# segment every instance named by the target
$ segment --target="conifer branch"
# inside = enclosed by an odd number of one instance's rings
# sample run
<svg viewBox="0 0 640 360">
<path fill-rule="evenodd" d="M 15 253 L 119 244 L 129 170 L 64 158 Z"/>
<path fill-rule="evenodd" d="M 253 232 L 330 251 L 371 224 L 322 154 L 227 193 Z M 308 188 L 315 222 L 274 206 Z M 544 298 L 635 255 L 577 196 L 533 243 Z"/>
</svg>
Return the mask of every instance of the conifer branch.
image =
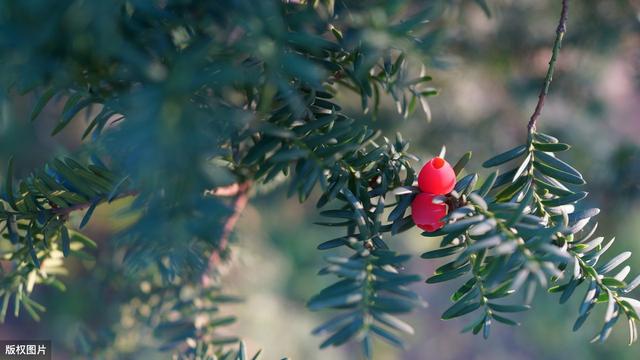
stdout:
<svg viewBox="0 0 640 360">
<path fill-rule="evenodd" d="M 562 0 L 562 7 L 560 19 L 556 32 L 556 36 L 549 65 L 544 82 L 539 94 L 537 104 L 528 124 L 528 128 L 530 132 L 534 130 L 538 119 L 541 114 L 548 91 L 552 80 L 555 67 L 559 53 L 566 30 L 566 25 L 568 17 L 568 0 Z"/>
<path fill-rule="evenodd" d="M 201 284 L 207 286 L 213 282 L 209 275 L 210 271 L 216 268 L 220 263 L 220 253 L 226 249 L 231 234 L 244 209 L 248 203 L 249 197 L 249 192 L 251 185 L 251 181 L 246 181 L 241 183 L 237 183 L 227 186 L 214 189 L 209 192 L 211 195 L 218 196 L 235 196 L 232 206 L 232 213 L 226 220 L 223 225 L 223 229 L 217 249 L 214 249 L 209 257 L 208 267 L 202 276 Z"/>
</svg>

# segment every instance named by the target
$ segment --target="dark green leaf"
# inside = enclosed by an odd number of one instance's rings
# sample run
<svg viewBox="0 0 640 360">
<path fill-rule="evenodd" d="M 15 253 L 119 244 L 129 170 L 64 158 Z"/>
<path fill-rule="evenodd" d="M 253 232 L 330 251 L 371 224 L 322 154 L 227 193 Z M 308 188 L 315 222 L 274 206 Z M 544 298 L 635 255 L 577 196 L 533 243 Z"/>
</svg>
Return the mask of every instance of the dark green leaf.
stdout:
<svg viewBox="0 0 640 360">
<path fill-rule="evenodd" d="M 507 305 L 488 303 L 488 306 L 493 310 L 499 312 L 519 312 L 529 310 L 531 307 L 528 305 Z"/>
<path fill-rule="evenodd" d="M 455 232 L 461 230 L 466 229 L 475 224 L 479 223 L 485 219 L 483 215 L 477 215 L 471 217 L 462 219 L 446 225 L 441 229 L 443 232 L 448 233 Z"/>
<path fill-rule="evenodd" d="M 487 195 L 493 186 L 495 182 L 498 175 L 498 171 L 496 170 L 487 177 L 483 184 L 478 191 L 479 195 L 483 197 Z"/>
<path fill-rule="evenodd" d="M 317 249 L 321 250 L 325 250 L 334 248 L 346 245 L 349 243 L 348 238 L 344 237 L 340 237 L 335 239 L 329 240 L 322 243 L 317 246 Z"/>
<path fill-rule="evenodd" d="M 410 196 L 404 196 L 400 198 L 400 199 L 397 206 L 391 212 L 388 217 L 388 221 L 394 222 L 399 219 L 403 217 L 407 209 L 410 205 L 412 201 L 412 197 Z"/>
<path fill-rule="evenodd" d="M 578 192 L 563 197 L 553 198 L 555 199 L 542 200 L 542 202 L 545 206 L 554 207 L 574 203 L 579 201 L 586 197 L 589 194 L 586 192 Z"/>
<path fill-rule="evenodd" d="M 71 230 L 70 234 L 72 242 L 78 242 L 82 244 L 87 247 L 95 249 L 97 248 L 97 244 L 92 240 L 86 236 L 76 231 Z"/>
<path fill-rule="evenodd" d="M 465 274 L 470 270 L 471 266 L 469 263 L 457 269 L 448 272 L 432 276 L 426 280 L 426 283 L 437 283 L 447 281 L 461 276 Z"/>
<path fill-rule="evenodd" d="M 237 360 L 246 360 L 246 346 L 244 342 L 242 341 L 241 340 L 238 353 Z"/>
<path fill-rule="evenodd" d="M 476 182 L 477 182 L 478 176 L 477 174 L 473 173 L 474 174 L 469 174 L 464 177 L 457 182 L 454 188 L 454 190 L 458 192 L 459 193 L 466 193 L 470 192 L 473 188 Z"/>
<path fill-rule="evenodd" d="M 627 285 L 624 282 L 611 277 L 604 277 L 602 280 L 603 285 L 614 288 L 623 288 Z"/>
<path fill-rule="evenodd" d="M 210 320 L 208 324 L 213 327 L 220 327 L 232 324 L 236 322 L 237 318 L 234 316 L 224 316 L 226 317 L 215 318 Z"/>
<path fill-rule="evenodd" d="M 416 302 L 406 300 L 402 298 L 396 298 L 380 296 L 374 299 L 372 306 L 373 308 L 385 313 L 406 313 L 411 312 Z"/>
<path fill-rule="evenodd" d="M 488 206 L 487 203 L 484 198 L 476 193 L 470 193 L 468 197 L 470 201 L 479 207 L 484 210 L 488 210 Z"/>
<path fill-rule="evenodd" d="M 277 152 L 272 156 L 269 159 L 270 162 L 281 162 L 285 161 L 287 162 L 295 160 L 306 157 L 309 153 L 309 151 L 304 149 L 294 148 L 289 149 L 282 149 Z"/>
<path fill-rule="evenodd" d="M 98 204 L 98 201 L 93 201 L 95 202 L 92 202 L 87 211 L 82 219 L 80 224 L 79 227 L 81 230 L 87 224 L 91 217 L 95 209 Z"/>
<path fill-rule="evenodd" d="M 344 325 L 344 324 L 352 319 L 356 316 L 358 312 L 357 310 L 353 310 L 353 311 L 341 313 L 333 317 L 321 325 L 317 327 L 312 330 L 312 334 L 317 335 L 326 332 L 331 332 L 335 330 L 339 327 Z"/>
<path fill-rule="evenodd" d="M 560 304 L 562 304 L 566 302 L 571 296 L 578 285 L 582 283 L 582 280 L 580 280 L 572 279 L 567 285 L 567 286 L 564 290 L 560 298 Z"/>
<path fill-rule="evenodd" d="M 272 138 L 264 138 L 253 146 L 254 147 L 250 148 L 243 160 L 244 163 L 250 165 L 256 162 L 261 158 L 265 156 L 269 152 L 275 150 L 280 144 L 280 140 Z"/>
<path fill-rule="evenodd" d="M 50 88 L 46 90 L 42 93 L 42 94 L 38 99 L 31 113 L 30 120 L 33 121 L 35 120 L 53 96 L 56 94 L 56 90 L 54 88 Z"/>
<path fill-rule="evenodd" d="M 455 245 L 457 246 L 453 246 L 445 248 L 438 249 L 426 252 L 421 255 L 421 258 L 426 259 L 431 259 L 443 257 L 452 255 L 457 253 L 463 250 L 465 248 L 461 245 Z"/>
<path fill-rule="evenodd" d="M 543 143 L 533 142 L 533 144 L 534 148 L 541 151 L 550 152 L 555 152 L 564 151 L 570 149 L 570 147 L 568 144 L 560 143 Z"/>
<path fill-rule="evenodd" d="M 500 234 L 496 234 L 483 239 L 476 242 L 466 248 L 463 254 L 468 254 L 499 245 L 502 241 L 502 237 Z"/>
<path fill-rule="evenodd" d="M 505 317 L 500 316 L 496 314 L 492 314 L 492 318 L 498 321 L 507 325 L 513 326 L 517 326 L 521 325 L 519 323 Z"/>
<path fill-rule="evenodd" d="M 481 165 L 486 168 L 497 166 L 507 162 L 516 158 L 524 154 L 527 149 L 527 145 L 520 145 L 503 153 L 499 154 L 488 160 Z"/>
<path fill-rule="evenodd" d="M 221 346 L 225 345 L 234 344 L 238 342 L 240 338 L 236 337 L 229 337 L 221 336 L 213 339 L 211 342 L 214 345 Z"/>
<path fill-rule="evenodd" d="M 383 340 L 385 340 L 392 345 L 401 348 L 405 347 L 404 346 L 401 340 L 395 335 L 375 325 L 371 325 L 370 329 L 376 334 L 380 336 Z"/>
<path fill-rule="evenodd" d="M 547 134 L 541 133 L 533 133 L 533 136 L 536 141 L 540 143 L 559 143 L 558 139 L 554 137 Z"/>
<path fill-rule="evenodd" d="M 465 295 L 471 290 L 473 289 L 477 281 L 476 278 L 471 278 L 465 283 L 451 296 L 451 300 L 455 302 L 457 301 Z"/>
<path fill-rule="evenodd" d="M 68 230 L 65 226 L 61 226 L 60 231 L 61 240 L 62 246 L 62 250 L 65 257 L 69 256 L 70 244 L 70 240 Z"/>
<path fill-rule="evenodd" d="M 462 331 L 460 332 L 465 333 L 473 330 L 473 333 L 476 334 L 480 329 L 483 326 L 486 316 L 485 312 L 481 313 L 479 317 L 464 327 Z"/>
<path fill-rule="evenodd" d="M 534 151 L 535 159 L 544 163 L 552 167 L 568 173 L 578 177 L 582 178 L 582 174 L 578 170 L 574 168 L 570 165 L 563 161 L 555 157 L 543 152 Z"/>
<path fill-rule="evenodd" d="M 312 310 L 318 310 L 326 308 L 339 307 L 356 304 L 362 300 L 363 296 L 361 292 L 356 291 L 347 294 L 343 294 L 336 296 L 330 297 L 326 297 L 319 295 L 310 300 L 307 306 Z"/>
<path fill-rule="evenodd" d="M 453 311 L 453 307 L 449 308 L 440 318 L 444 320 L 447 320 L 462 316 L 474 311 L 481 307 L 481 302 L 476 302 L 474 303 L 467 304 L 458 308 Z"/>
<path fill-rule="evenodd" d="M 455 174 L 458 175 L 463 169 L 466 165 L 470 159 L 472 155 L 472 151 L 469 151 L 464 154 L 453 167 Z"/>
<path fill-rule="evenodd" d="M 530 204 L 533 198 L 534 190 L 533 186 L 529 186 L 528 190 L 521 201 L 519 206 L 516 210 L 514 214 L 507 223 L 508 226 L 514 226 L 523 216 L 526 209 Z"/>
<path fill-rule="evenodd" d="M 353 211 L 349 210 L 341 210 L 337 209 L 339 210 L 324 210 L 319 213 L 323 216 L 336 218 L 353 219 L 355 218 L 355 214 Z"/>
<path fill-rule="evenodd" d="M 520 165 L 517 169 L 512 180 L 513 181 L 514 181 L 519 178 L 524 174 L 529 176 L 530 163 L 532 158 L 532 154 L 530 152 L 521 163 Z"/>
<path fill-rule="evenodd" d="M 568 183 L 580 185 L 585 184 L 584 179 L 566 172 L 559 170 L 534 160 L 534 165 L 535 169 L 546 175 L 563 182 Z"/>
<path fill-rule="evenodd" d="M 580 307 L 579 312 L 580 316 L 584 315 L 590 310 L 594 303 L 594 301 L 597 296 L 597 286 L 596 282 L 592 280 L 583 300 Z"/>
<path fill-rule="evenodd" d="M 64 111 L 59 122 L 54 128 L 51 135 L 55 135 L 66 127 L 79 111 L 80 111 L 89 105 L 94 101 L 92 98 L 84 98 L 86 99 L 79 100 L 72 105 Z M 67 103 L 73 100 L 70 98 Z"/>
<path fill-rule="evenodd" d="M 573 194 L 573 192 L 567 189 L 560 188 L 538 179 L 534 179 L 534 182 L 536 186 L 547 190 L 552 194 L 560 196 L 564 196 Z"/>
<path fill-rule="evenodd" d="M 526 177 L 519 177 L 519 178 L 506 187 L 497 194 L 496 195 L 496 200 L 500 202 L 506 201 L 510 199 L 524 187 L 528 180 Z"/>
<path fill-rule="evenodd" d="M 587 318 L 590 314 L 590 312 L 586 312 L 578 317 L 578 318 L 575 322 L 573 327 L 573 331 L 576 331 L 583 325 Z"/>
<path fill-rule="evenodd" d="M 34 265 L 36 268 L 40 268 L 41 264 L 41 263 L 37 255 L 33 242 L 33 236 L 31 232 L 31 228 L 29 228 L 26 234 L 25 238 L 27 242 L 27 247 L 32 260 Z"/>
<path fill-rule="evenodd" d="M 508 171 L 497 176 L 493 184 L 491 189 L 495 189 L 500 187 L 501 186 L 512 182 L 514 176 L 517 170 L 516 168 L 515 168 Z"/>
<path fill-rule="evenodd" d="M 117 197 L 120 190 L 127 180 L 128 180 L 128 176 L 127 176 L 123 178 L 113 187 L 113 189 L 109 194 L 106 200 L 110 203 L 111 202 Z"/>
</svg>

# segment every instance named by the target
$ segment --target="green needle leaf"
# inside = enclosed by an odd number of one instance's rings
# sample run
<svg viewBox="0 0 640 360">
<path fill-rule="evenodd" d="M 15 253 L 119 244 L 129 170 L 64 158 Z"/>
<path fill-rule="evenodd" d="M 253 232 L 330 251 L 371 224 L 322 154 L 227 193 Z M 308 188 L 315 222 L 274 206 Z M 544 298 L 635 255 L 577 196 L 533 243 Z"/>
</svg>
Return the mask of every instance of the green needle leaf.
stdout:
<svg viewBox="0 0 640 360">
<path fill-rule="evenodd" d="M 49 88 L 39 97 L 32 111 L 30 118 L 31 121 L 34 121 L 39 115 L 42 111 L 46 105 L 56 93 L 56 90 L 53 88 Z"/>
<path fill-rule="evenodd" d="M 527 147 L 526 145 L 520 145 L 500 154 L 495 156 L 488 160 L 481 165 L 486 168 L 493 167 L 503 164 L 509 161 L 519 157 L 526 153 Z"/>
</svg>

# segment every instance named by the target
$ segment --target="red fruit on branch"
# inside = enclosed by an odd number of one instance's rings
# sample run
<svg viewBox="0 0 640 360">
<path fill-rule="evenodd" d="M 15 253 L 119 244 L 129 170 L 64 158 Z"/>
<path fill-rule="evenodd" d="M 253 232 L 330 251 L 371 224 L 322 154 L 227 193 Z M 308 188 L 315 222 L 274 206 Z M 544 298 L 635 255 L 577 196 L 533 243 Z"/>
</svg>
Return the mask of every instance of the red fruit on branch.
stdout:
<svg viewBox="0 0 640 360">
<path fill-rule="evenodd" d="M 421 191 L 427 193 L 439 195 L 449 194 L 454 188 L 456 181 L 456 176 L 454 171 L 450 164 L 447 161 L 440 157 L 435 157 L 425 164 L 421 170 L 418 177 L 418 184 Z"/>
<path fill-rule="evenodd" d="M 445 223 L 440 220 L 447 215 L 447 205 L 443 203 L 433 203 L 434 198 L 438 195 L 426 193 L 421 193 L 416 195 L 411 205 L 412 211 L 412 217 L 415 224 L 420 228 L 428 232 L 433 232 L 443 227 Z"/>
</svg>

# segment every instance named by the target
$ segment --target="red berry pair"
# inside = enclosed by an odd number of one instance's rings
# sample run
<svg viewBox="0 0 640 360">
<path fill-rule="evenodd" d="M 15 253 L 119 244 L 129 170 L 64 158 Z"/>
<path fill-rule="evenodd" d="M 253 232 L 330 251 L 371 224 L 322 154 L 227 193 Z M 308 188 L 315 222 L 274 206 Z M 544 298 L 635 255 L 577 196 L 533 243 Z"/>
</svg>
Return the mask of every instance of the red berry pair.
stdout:
<svg viewBox="0 0 640 360">
<path fill-rule="evenodd" d="M 447 205 L 443 203 L 434 203 L 433 200 L 436 196 L 450 193 L 454 188 L 456 181 L 456 176 L 454 171 L 450 164 L 441 157 L 435 157 L 424 165 L 418 176 L 418 184 L 422 193 L 417 194 L 411 205 L 412 209 L 412 217 L 416 225 L 420 228 L 428 232 L 433 232 L 443 227 L 445 222 L 440 221 L 447 213 Z"/>
</svg>

